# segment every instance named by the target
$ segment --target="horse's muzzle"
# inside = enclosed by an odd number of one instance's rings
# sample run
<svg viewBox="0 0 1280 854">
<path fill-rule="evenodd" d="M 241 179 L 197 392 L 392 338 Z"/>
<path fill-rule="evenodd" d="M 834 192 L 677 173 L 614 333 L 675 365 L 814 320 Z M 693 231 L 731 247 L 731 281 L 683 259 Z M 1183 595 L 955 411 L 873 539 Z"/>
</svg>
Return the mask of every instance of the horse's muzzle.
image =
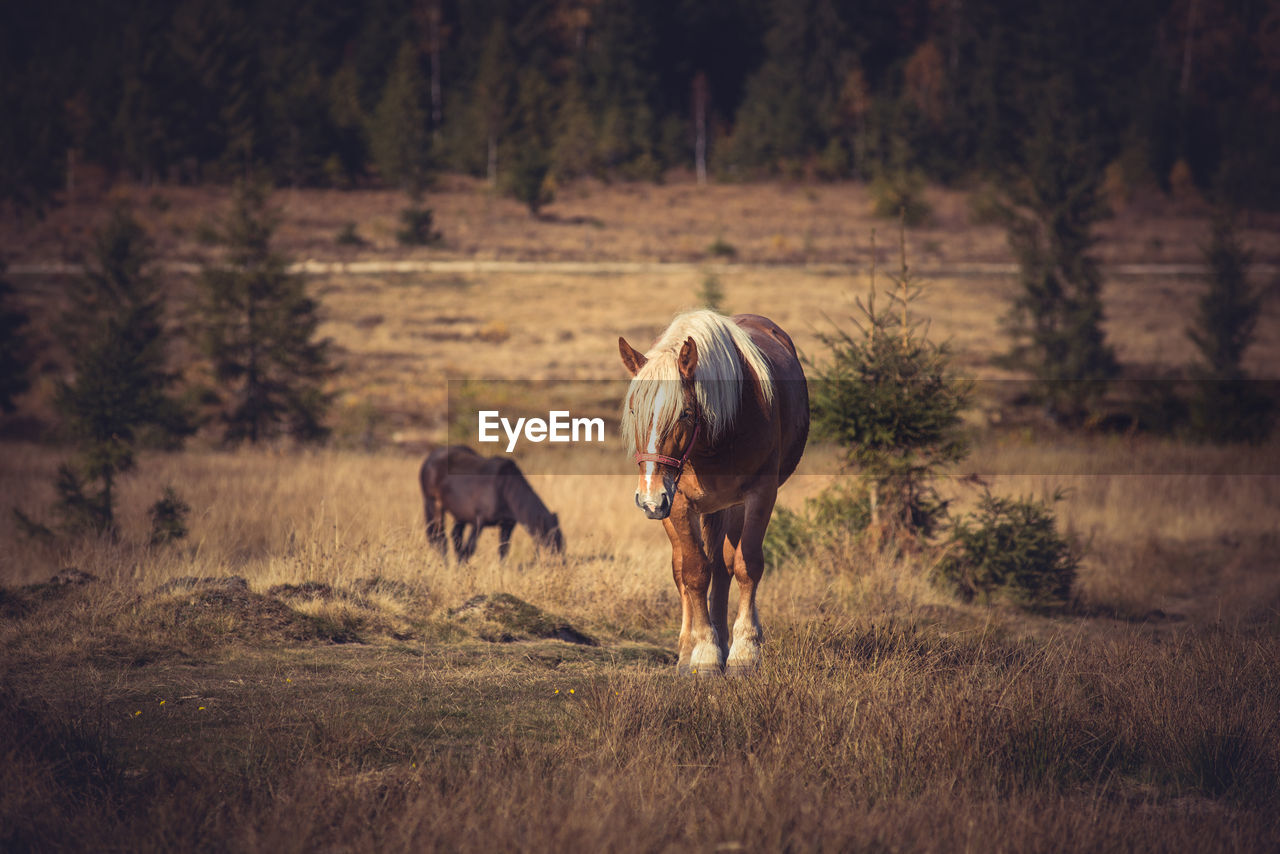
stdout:
<svg viewBox="0 0 1280 854">
<path fill-rule="evenodd" d="M 635 496 L 636 505 L 645 512 L 646 518 L 654 520 L 666 519 L 671 513 L 671 500 L 667 491 L 663 490 L 659 496 L 659 502 L 655 504 L 649 501 L 642 501 L 639 491 Z"/>
</svg>

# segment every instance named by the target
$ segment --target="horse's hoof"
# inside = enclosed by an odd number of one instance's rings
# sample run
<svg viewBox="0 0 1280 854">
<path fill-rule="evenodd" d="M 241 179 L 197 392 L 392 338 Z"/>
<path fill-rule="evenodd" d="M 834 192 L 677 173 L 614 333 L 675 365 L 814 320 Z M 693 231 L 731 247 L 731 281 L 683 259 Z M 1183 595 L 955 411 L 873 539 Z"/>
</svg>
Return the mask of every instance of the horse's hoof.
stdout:
<svg viewBox="0 0 1280 854">
<path fill-rule="evenodd" d="M 728 677 L 747 677 L 752 676 L 759 671 L 759 662 L 741 662 L 739 663 L 731 663 L 726 666 L 724 674 Z"/>
</svg>

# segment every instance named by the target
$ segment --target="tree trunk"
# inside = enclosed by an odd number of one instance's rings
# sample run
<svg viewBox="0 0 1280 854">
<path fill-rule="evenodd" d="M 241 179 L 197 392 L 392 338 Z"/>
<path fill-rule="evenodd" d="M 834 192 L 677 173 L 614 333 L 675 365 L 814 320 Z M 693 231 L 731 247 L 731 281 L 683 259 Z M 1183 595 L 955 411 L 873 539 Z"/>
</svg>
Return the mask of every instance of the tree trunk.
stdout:
<svg viewBox="0 0 1280 854">
<path fill-rule="evenodd" d="M 496 135 L 491 132 L 488 138 L 487 177 L 490 187 L 495 187 L 497 179 L 497 146 Z"/>
<path fill-rule="evenodd" d="M 709 88 L 706 73 L 698 72 L 694 79 L 693 90 L 695 128 L 695 166 L 698 185 L 705 185 L 707 181 L 706 154 L 706 115 L 709 98 Z"/>
<path fill-rule="evenodd" d="M 441 11 L 440 0 L 436 0 L 431 5 L 429 13 L 431 73 L 430 90 L 432 113 L 432 134 L 435 141 L 439 141 L 442 118 L 442 91 L 440 59 L 441 37 L 440 25 Z"/>
</svg>

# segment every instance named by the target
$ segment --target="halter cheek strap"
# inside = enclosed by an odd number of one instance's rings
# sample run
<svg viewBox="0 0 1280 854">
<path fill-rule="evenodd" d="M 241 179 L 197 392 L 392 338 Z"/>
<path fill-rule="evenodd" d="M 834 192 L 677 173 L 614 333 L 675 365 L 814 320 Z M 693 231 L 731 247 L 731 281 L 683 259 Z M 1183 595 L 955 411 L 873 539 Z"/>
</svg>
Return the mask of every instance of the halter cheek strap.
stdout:
<svg viewBox="0 0 1280 854">
<path fill-rule="evenodd" d="M 656 453 L 635 453 L 634 458 L 636 463 L 654 462 L 676 468 L 678 478 L 694 447 L 700 432 L 700 420 L 695 426 L 694 433 L 684 451 L 682 457 L 678 458 Z"/>
</svg>

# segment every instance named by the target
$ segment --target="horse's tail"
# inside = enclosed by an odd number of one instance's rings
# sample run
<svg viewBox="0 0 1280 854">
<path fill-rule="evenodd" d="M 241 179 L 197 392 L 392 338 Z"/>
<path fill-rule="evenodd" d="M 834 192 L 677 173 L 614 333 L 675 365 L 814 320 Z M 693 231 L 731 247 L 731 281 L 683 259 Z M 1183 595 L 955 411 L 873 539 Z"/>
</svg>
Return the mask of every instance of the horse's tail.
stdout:
<svg viewBox="0 0 1280 854">
<path fill-rule="evenodd" d="M 423 500 L 426 535 L 430 544 L 441 552 L 442 556 L 447 556 L 447 540 L 445 534 L 443 503 L 438 493 L 438 488 L 433 457 L 429 455 L 420 468 L 419 479 Z"/>
</svg>

